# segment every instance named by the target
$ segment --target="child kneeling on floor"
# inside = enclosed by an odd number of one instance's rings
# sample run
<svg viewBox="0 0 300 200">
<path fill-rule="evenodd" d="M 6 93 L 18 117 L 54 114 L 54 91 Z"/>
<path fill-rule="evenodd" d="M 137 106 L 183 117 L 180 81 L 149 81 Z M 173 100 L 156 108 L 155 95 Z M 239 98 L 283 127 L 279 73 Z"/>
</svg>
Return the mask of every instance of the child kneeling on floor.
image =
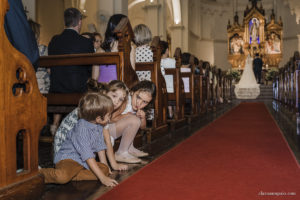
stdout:
<svg viewBox="0 0 300 200">
<path fill-rule="evenodd" d="M 54 160 L 55 168 L 46 168 L 39 170 L 45 177 L 45 183 L 49 183 L 64 184 L 70 181 L 93 180 L 99 179 L 105 186 L 114 186 L 118 184 L 117 181 L 108 177 L 109 171 L 108 166 L 102 163 L 107 163 L 105 152 L 106 146 L 103 135 L 103 129 L 108 129 L 107 125 L 111 117 L 111 114 L 113 110 L 113 104 L 111 100 L 108 96 L 97 93 L 89 92 L 82 97 L 79 103 L 78 115 L 80 119 L 73 129 L 69 132 L 64 143 L 63 143 L 61 148 L 55 156 Z M 94 152 L 97 152 L 100 160 L 100 162 L 96 162 Z"/>
</svg>

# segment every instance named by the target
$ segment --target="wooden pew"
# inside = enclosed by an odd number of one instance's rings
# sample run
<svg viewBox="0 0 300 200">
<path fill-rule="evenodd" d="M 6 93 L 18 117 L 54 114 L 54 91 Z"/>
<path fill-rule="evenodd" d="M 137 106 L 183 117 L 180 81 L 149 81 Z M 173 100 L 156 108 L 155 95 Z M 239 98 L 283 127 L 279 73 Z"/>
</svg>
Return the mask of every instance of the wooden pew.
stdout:
<svg viewBox="0 0 300 200">
<path fill-rule="evenodd" d="M 122 80 L 129 88 L 139 81 L 135 72 L 132 67 L 130 61 L 131 41 L 133 37 L 133 32 L 130 24 L 128 18 L 123 18 L 115 29 L 117 35 L 119 40 L 118 46 L 119 52 L 109 53 L 78 54 L 59 55 L 45 56 L 41 56 L 39 63 L 40 67 L 45 67 L 49 68 L 57 66 L 85 65 L 90 65 L 97 64 L 95 65 L 116 64 L 117 74 L 118 80 Z M 50 93 L 46 95 L 48 102 L 48 112 L 57 113 L 67 113 L 73 110 L 77 105 L 82 94 L 76 93 Z"/>
<path fill-rule="evenodd" d="M 150 72 L 151 76 L 151 81 L 155 83 L 156 87 L 156 96 L 154 100 L 154 118 L 152 122 L 152 127 L 147 130 L 147 141 L 150 142 L 155 138 L 160 136 L 161 134 L 166 132 L 168 129 L 167 121 L 166 117 L 167 111 L 167 97 L 166 84 L 164 79 L 161 73 L 160 63 L 161 57 L 161 50 L 159 44 L 160 40 L 158 36 L 157 36 L 152 39 L 151 47 L 153 54 L 153 62 L 142 62 L 136 63 L 136 72 L 141 71 L 146 71 Z"/>
<path fill-rule="evenodd" d="M 202 101 L 201 112 L 202 114 L 208 112 L 209 108 L 210 100 L 210 91 L 209 87 L 210 87 L 209 81 L 209 77 L 210 67 L 208 62 L 204 62 L 203 66 L 202 67 L 203 74 L 202 77 Z"/>
<path fill-rule="evenodd" d="M 213 111 L 214 104 L 213 103 L 213 77 L 214 79 L 213 74 L 214 76 L 212 69 L 212 67 L 210 66 L 208 66 L 207 75 L 207 88 L 206 86 L 207 92 L 207 105 L 208 111 Z"/>
<path fill-rule="evenodd" d="M 46 99 L 40 94 L 37 83 L 33 67 L 28 59 L 11 45 L 7 38 L 4 28 L 4 18 L 5 14 L 8 9 L 8 2 L 4 0 L 0 2 L 0 72 L 0 126 L 0 199 L 38 199 L 42 192 L 43 188 L 43 177 L 38 171 L 38 144 L 40 131 L 46 122 Z"/>
<path fill-rule="evenodd" d="M 199 74 L 195 74 L 195 70 L 194 57 L 195 56 L 191 55 L 190 60 L 191 71 L 189 72 L 182 72 L 181 70 L 181 75 L 182 79 L 187 78 L 189 81 L 189 92 L 185 91 L 186 109 L 185 107 L 186 111 L 188 105 L 190 107 L 187 113 L 185 110 L 186 116 L 188 119 L 188 123 L 190 123 L 200 117 L 200 95 L 202 92 L 202 88 L 200 88 L 201 84 L 200 83 L 200 79 L 203 80 L 201 79 Z"/>
<path fill-rule="evenodd" d="M 115 64 L 117 67 L 117 76 L 119 80 L 123 80 L 127 78 L 124 74 L 124 52 L 117 52 L 115 53 L 105 53 L 83 54 L 73 54 L 65 55 L 49 56 L 45 56 L 41 57 L 39 63 L 40 67 L 51 67 L 60 66 L 81 65 L 105 64 Z M 73 110 L 77 106 L 80 99 L 82 95 L 81 93 L 50 93 L 45 95 L 48 100 L 48 112 L 53 113 L 67 113 Z"/>
<path fill-rule="evenodd" d="M 172 131 L 173 130 L 179 127 L 180 127 L 186 123 L 186 119 L 184 115 L 185 105 L 185 98 L 184 87 L 182 78 L 180 70 L 181 62 L 181 50 L 180 48 L 176 48 L 175 52 L 174 57 L 176 61 L 176 68 L 165 68 L 165 75 L 168 76 L 168 75 L 173 77 L 173 84 L 174 92 L 172 93 L 168 93 L 168 100 L 169 104 L 167 105 L 171 105 L 174 101 L 175 103 L 175 109 L 173 119 L 168 120 L 170 123 Z"/>
</svg>

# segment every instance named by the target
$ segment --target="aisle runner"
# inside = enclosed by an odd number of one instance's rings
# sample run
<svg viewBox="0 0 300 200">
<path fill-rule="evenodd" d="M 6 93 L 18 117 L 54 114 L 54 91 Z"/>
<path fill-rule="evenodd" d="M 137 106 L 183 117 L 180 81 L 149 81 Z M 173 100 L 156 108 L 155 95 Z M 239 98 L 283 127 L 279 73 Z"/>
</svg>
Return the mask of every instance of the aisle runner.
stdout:
<svg viewBox="0 0 300 200">
<path fill-rule="evenodd" d="M 159 200 L 163 199 L 178 200 L 213 200 L 217 199 L 224 200 L 252 200 L 295 199 L 300 199 L 300 168 L 290 151 L 280 131 L 271 117 L 263 103 L 243 103 L 216 121 L 207 126 L 191 137 L 164 155 L 141 170 L 121 184 L 99 198 L 99 200 Z"/>
</svg>

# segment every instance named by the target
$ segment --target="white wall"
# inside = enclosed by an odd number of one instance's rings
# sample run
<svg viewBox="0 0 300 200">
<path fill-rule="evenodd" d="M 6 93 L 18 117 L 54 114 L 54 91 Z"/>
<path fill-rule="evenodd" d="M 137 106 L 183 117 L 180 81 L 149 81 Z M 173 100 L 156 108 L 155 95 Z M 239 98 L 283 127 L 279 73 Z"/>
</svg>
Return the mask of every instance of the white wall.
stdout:
<svg viewBox="0 0 300 200">
<path fill-rule="evenodd" d="M 282 1 L 278 1 L 278 11 L 278 15 L 282 17 L 283 25 L 283 58 L 279 66 L 281 67 L 286 64 L 289 60 L 294 54 L 295 51 L 300 50 L 298 46 L 298 39 L 297 35 L 300 34 L 300 24 L 296 24 L 296 17 L 295 15 L 291 15 L 290 9 L 289 9 L 288 5 L 284 5 Z"/>
<path fill-rule="evenodd" d="M 35 21 L 36 19 L 36 0 L 22 0 L 22 2 L 25 9 L 26 7 L 27 12 L 28 10 L 27 17 Z"/>
</svg>

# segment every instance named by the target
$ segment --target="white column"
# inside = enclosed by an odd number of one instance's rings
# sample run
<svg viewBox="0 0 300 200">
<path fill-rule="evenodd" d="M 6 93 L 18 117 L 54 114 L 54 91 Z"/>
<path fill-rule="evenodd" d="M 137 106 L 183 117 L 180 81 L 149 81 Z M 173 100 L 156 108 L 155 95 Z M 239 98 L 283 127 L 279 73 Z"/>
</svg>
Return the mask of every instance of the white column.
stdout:
<svg viewBox="0 0 300 200">
<path fill-rule="evenodd" d="M 25 10 L 26 7 L 26 9 L 28 12 L 27 14 L 26 12 L 27 17 L 33 20 L 34 21 L 36 21 L 36 0 L 22 0 L 22 2 Z"/>
<path fill-rule="evenodd" d="M 128 14 L 128 0 L 114 0 L 114 14 L 123 14 L 127 16 Z"/>
<path fill-rule="evenodd" d="M 170 35 L 171 33 L 171 54 L 174 54 L 176 48 L 179 47 L 180 47 L 182 52 L 186 51 L 184 50 L 186 49 L 183 49 L 184 44 L 183 41 L 183 34 L 184 26 L 180 25 L 172 25 L 174 26 L 170 26 L 171 31 Z"/>
<path fill-rule="evenodd" d="M 152 2 L 148 1 L 143 8 L 145 12 L 145 24 L 149 27 L 151 31 L 153 36 L 159 36 L 161 32 L 160 29 L 159 22 L 161 18 L 159 18 L 160 14 L 161 4 L 155 0 Z"/>
<path fill-rule="evenodd" d="M 127 16 L 128 14 L 128 0 L 98 0 L 98 10 L 96 14 L 97 16 L 97 27 L 101 33 L 103 35 L 106 29 L 107 23 L 111 15 L 112 16 L 114 14 L 123 14 Z"/>
</svg>

